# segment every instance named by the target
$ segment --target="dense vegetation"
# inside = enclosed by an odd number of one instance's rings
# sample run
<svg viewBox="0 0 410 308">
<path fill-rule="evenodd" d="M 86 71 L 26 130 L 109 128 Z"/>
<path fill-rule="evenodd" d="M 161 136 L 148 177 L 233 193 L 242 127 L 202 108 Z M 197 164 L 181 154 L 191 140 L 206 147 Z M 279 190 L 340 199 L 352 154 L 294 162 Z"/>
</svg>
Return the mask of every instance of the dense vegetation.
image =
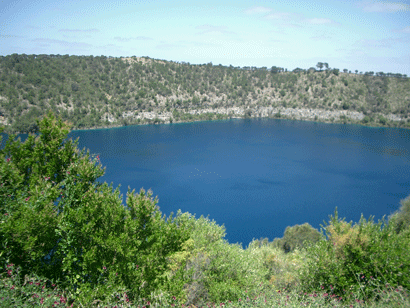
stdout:
<svg viewBox="0 0 410 308">
<path fill-rule="evenodd" d="M 266 239 L 255 240 L 245 249 L 237 244 L 230 244 L 224 239 L 225 229 L 209 219 L 178 211 L 176 215 L 167 218 L 162 215 L 151 192 L 128 192 L 126 205 L 122 205 L 119 190 L 97 180 L 104 172 L 98 157 L 77 148 L 77 141 L 66 140 L 70 126 L 50 113 L 36 124 L 39 128 L 38 136 L 30 135 L 24 143 L 11 134 L 0 152 L 0 306 L 11 307 L 183 307 L 187 306 L 270 307 L 282 304 L 293 307 L 307 306 L 352 307 L 409 307 L 410 275 L 410 197 L 403 201 L 401 209 L 387 220 L 376 223 L 362 217 L 357 224 L 348 223 L 334 214 L 323 228 L 324 235 L 307 224 L 287 228 L 283 238 L 270 242 Z"/>
<path fill-rule="evenodd" d="M 317 68 L 288 70 L 274 66 L 270 68 L 238 67 L 207 64 L 197 65 L 152 59 L 145 57 L 117 58 L 101 56 L 36 55 L 14 54 L 0 57 L 0 119 L 6 126 L 6 130 L 18 132 L 36 131 L 38 128 L 34 119 L 50 110 L 59 115 L 65 120 L 71 121 L 76 129 L 83 128 L 137 124 L 145 121 L 135 117 L 143 112 L 154 112 L 159 115 L 169 112 L 172 121 L 208 120 L 230 116 L 209 112 L 198 115 L 189 114 L 188 110 L 197 110 L 214 109 L 222 107 L 240 107 L 246 109 L 245 116 L 257 116 L 259 107 L 304 108 L 326 110 L 356 110 L 365 116 L 359 123 L 369 125 L 410 127 L 410 80 L 406 75 L 378 72 L 352 73 L 347 70 L 331 69 L 327 63 L 318 63 Z M 144 122 L 160 123 L 164 121 L 156 117 Z M 284 117 L 279 113 L 273 113 L 271 117 Z M 387 115 L 396 115 L 395 121 Z"/>
</svg>

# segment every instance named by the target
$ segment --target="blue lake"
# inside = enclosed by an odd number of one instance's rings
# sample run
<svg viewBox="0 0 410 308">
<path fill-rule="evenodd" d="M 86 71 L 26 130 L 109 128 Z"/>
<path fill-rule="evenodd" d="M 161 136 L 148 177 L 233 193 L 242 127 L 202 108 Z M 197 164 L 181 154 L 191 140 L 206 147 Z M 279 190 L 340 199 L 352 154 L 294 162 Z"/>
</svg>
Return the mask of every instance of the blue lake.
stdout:
<svg viewBox="0 0 410 308">
<path fill-rule="evenodd" d="M 107 173 L 99 181 L 113 182 L 115 188 L 120 184 L 124 199 L 128 188 L 151 190 L 158 197 L 160 210 L 167 215 L 180 209 L 184 212 L 207 216 L 226 228 L 226 239 L 231 243 L 241 242 L 245 248 L 252 239 L 282 237 L 286 227 L 307 222 L 318 229 L 338 207 L 339 216 L 358 222 L 362 213 L 366 219 L 373 215 L 377 220 L 392 213 L 400 207 L 400 200 L 410 195 L 410 130 L 387 128 L 371 128 L 362 126 L 268 119 L 233 119 L 221 121 L 158 125 L 132 126 L 119 128 L 71 132 L 69 136 L 74 138 L 79 137 L 80 148 L 87 147 L 91 153 L 98 154 Z"/>
</svg>

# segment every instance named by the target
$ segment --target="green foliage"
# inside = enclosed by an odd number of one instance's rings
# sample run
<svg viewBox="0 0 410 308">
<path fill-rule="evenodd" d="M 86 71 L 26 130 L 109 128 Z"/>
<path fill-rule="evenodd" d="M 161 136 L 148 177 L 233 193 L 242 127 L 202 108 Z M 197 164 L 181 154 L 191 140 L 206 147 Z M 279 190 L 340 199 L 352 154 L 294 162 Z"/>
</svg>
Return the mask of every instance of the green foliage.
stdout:
<svg viewBox="0 0 410 308">
<path fill-rule="evenodd" d="M 398 233 L 408 230 L 410 231 L 410 196 L 405 199 L 401 201 L 401 205 L 400 209 L 389 218 L 389 223 L 393 224 L 394 226 L 395 231 Z"/>
<path fill-rule="evenodd" d="M 162 307 L 166 308 L 175 307 L 180 308 L 187 307 L 185 303 L 178 301 L 176 297 L 161 291 L 154 291 L 149 298 L 140 298 L 131 302 L 125 289 L 119 288 L 112 284 L 106 289 L 107 295 L 107 300 L 93 299 L 89 301 L 74 300 L 67 291 L 51 283 L 46 283 L 40 277 L 33 275 L 27 275 L 22 283 L 21 278 L 21 269 L 11 264 L 7 268 L 7 272 L 0 274 L 0 305 L 6 307 L 96 307 Z M 373 308 L 380 307 L 387 308 L 409 307 L 410 303 L 408 292 L 402 288 L 393 289 L 392 287 L 377 285 L 374 292 L 377 296 L 378 300 L 362 300 L 355 296 L 347 301 L 321 290 L 307 293 L 298 288 L 288 291 L 259 285 L 259 293 L 255 296 L 251 296 L 246 290 L 242 291 L 241 297 L 234 301 L 229 300 L 217 303 L 207 303 L 208 308 L 218 306 L 227 308 L 244 307 L 267 308 L 280 306 L 293 307 L 362 307 Z"/>
<path fill-rule="evenodd" d="M 385 125 L 386 125 L 388 121 L 384 116 L 380 115 L 379 118 L 379 120 L 380 124 Z"/>
<path fill-rule="evenodd" d="M 267 272 L 255 251 L 248 249 L 244 251 L 240 245 L 231 245 L 224 240 L 225 230 L 223 226 L 217 226 L 215 222 L 203 217 L 196 219 L 192 216 L 184 216 L 192 231 L 190 239 L 184 245 L 182 251 L 176 253 L 169 258 L 170 264 L 169 279 L 166 287 L 168 292 L 177 295 L 185 304 L 203 305 L 207 302 L 219 302 L 238 299 L 243 294 L 243 290 L 247 290 L 250 295 L 255 293 Z"/>
<path fill-rule="evenodd" d="M 72 305 L 69 307 L 95 307 L 100 304 L 115 306 L 112 304 L 123 305 L 130 301 L 129 300 L 126 293 L 126 289 L 112 284 L 100 286 L 105 291 L 107 295 L 104 301 L 92 298 L 87 300 L 79 298 L 74 299 L 68 290 L 62 289 L 52 281 L 47 281 L 33 273 L 28 274 L 23 277 L 21 267 L 13 264 L 7 264 L 7 272 L 0 273 L 0 305 L 3 307 L 27 307 L 27 305 L 31 307 L 67 307 L 67 305 Z"/>
<path fill-rule="evenodd" d="M 273 245 L 281 249 L 286 253 L 294 251 L 297 248 L 301 249 L 319 241 L 322 237 L 322 234 L 318 230 L 314 228 L 309 224 L 305 223 L 306 224 L 291 226 L 293 227 L 286 227 L 283 238 L 278 238 L 273 241 Z"/>
<path fill-rule="evenodd" d="M 407 252 L 410 244 L 410 233 L 394 233 L 394 224 L 388 224 L 383 220 L 376 224 L 371 219 L 367 220 L 362 217 L 357 224 L 348 223 L 339 218 L 335 210 L 335 216 L 331 216 L 329 223 L 325 228 L 327 237 L 308 249 L 307 261 L 301 277 L 301 283 L 309 290 L 325 289 L 326 292 L 347 298 L 353 294 L 359 294 L 362 299 L 374 296 L 374 285 L 389 285 L 395 288 L 400 286 L 409 290 L 410 284 L 408 278 L 410 274 L 410 257 Z"/>
<path fill-rule="evenodd" d="M 346 102 L 343 102 L 342 107 L 343 110 L 348 110 L 350 108 L 350 104 Z"/>
<path fill-rule="evenodd" d="M 265 275 L 265 281 L 269 287 L 275 290 L 294 290 L 299 284 L 299 273 L 303 264 L 303 261 L 305 257 L 305 251 L 296 249 L 289 253 L 284 252 L 282 248 L 276 246 L 276 242 L 268 242 L 267 239 L 261 241 L 255 240 L 250 243 L 248 250 L 251 250 L 253 254 L 257 255 L 259 260 L 262 260 L 264 268 L 268 271 Z"/>
<path fill-rule="evenodd" d="M 362 119 L 362 123 L 366 124 L 370 122 L 371 120 L 372 119 L 368 116 L 366 116 Z"/>
<path fill-rule="evenodd" d="M 147 296 L 167 279 L 164 274 L 167 269 L 167 257 L 181 248 L 182 243 L 188 239 L 189 230 L 181 219 L 181 214 L 165 219 L 159 210 L 151 193 L 129 191 L 127 195 L 127 207 L 122 205 L 118 187 L 114 192 L 112 186 L 96 181 L 104 172 L 98 158 L 91 158 L 89 152 L 77 150 L 77 141 L 65 140 L 70 126 L 50 113 L 43 120 L 38 122 L 39 136 L 30 135 L 24 143 L 10 135 L 5 147 L 0 153 L 0 206 L 1 221 L 0 228 L 0 244 L 2 248 L 0 255 L 1 266 L 12 263 L 22 267 L 23 274 L 34 273 L 55 280 L 60 280 L 63 286 L 74 292 L 76 297 L 84 299 L 96 298 L 104 300 L 108 284 L 127 288 L 132 296 Z"/>
</svg>

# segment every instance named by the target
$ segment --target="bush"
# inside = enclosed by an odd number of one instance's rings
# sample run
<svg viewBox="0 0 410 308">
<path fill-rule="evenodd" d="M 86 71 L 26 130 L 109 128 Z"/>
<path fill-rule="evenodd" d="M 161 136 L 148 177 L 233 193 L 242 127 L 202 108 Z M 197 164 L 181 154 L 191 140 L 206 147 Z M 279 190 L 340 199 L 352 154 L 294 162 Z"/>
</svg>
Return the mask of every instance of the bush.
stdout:
<svg viewBox="0 0 410 308">
<path fill-rule="evenodd" d="M 344 110 L 348 110 L 350 108 L 350 104 L 346 102 L 345 101 L 342 105 L 342 109 Z"/>
<path fill-rule="evenodd" d="M 70 305 L 74 306 L 74 300 L 66 290 L 62 290 L 59 286 L 52 281 L 44 281 L 44 279 L 34 274 L 26 275 L 22 278 L 22 272 L 21 267 L 13 264 L 7 264 L 7 272 L 0 274 L 0 307 L 7 307 L 66 307 Z M 129 299 L 127 298 L 126 289 L 115 285 L 107 285 L 105 289 L 107 295 L 105 301 L 98 300 L 93 300 L 94 308 L 97 304 L 114 305 L 124 305 Z M 91 307 L 89 301 L 85 302 L 78 298 L 75 302 L 76 307 Z"/>
<path fill-rule="evenodd" d="M 380 115 L 379 118 L 379 120 L 380 124 L 385 125 L 386 125 L 388 121 L 384 116 Z"/>
<path fill-rule="evenodd" d="M 362 299 L 370 298 L 375 295 L 374 291 L 375 285 L 388 285 L 394 288 L 399 286 L 409 289 L 410 285 L 408 278 L 410 274 L 410 257 L 408 253 L 408 248 L 410 244 L 410 233 L 397 234 L 394 230 L 394 224 L 388 224 L 383 220 L 376 224 L 371 219 L 367 220 L 362 217 L 358 223 L 354 225 L 338 218 L 336 209 L 335 216 L 330 216 L 330 222 L 325 228 L 327 237 L 308 249 L 308 257 L 301 278 L 302 284 L 308 290 L 316 290 L 323 289 L 330 294 L 334 294 L 346 298 L 354 295 Z"/>
<path fill-rule="evenodd" d="M 192 216 L 183 216 L 192 231 L 190 239 L 185 242 L 183 251 L 177 252 L 169 258 L 170 264 L 167 283 L 165 287 L 168 293 L 177 295 L 185 304 L 199 306 L 204 305 L 208 302 L 222 302 L 228 300 L 238 300 L 246 289 L 249 296 L 256 293 L 267 273 L 259 253 L 252 249 L 245 250 L 238 244 L 233 245 L 224 240 L 225 230 L 224 226 L 218 226 L 215 222 L 203 217 L 196 219 Z"/>
<path fill-rule="evenodd" d="M 400 210 L 395 213 L 390 217 L 389 222 L 393 224 L 394 228 L 397 233 L 405 231 L 410 229 L 410 196 L 405 199 L 401 201 L 401 205 Z"/>
<path fill-rule="evenodd" d="M 305 257 L 305 251 L 301 251 L 296 248 L 292 253 L 285 253 L 282 248 L 275 247 L 274 243 L 268 243 L 265 245 L 260 245 L 260 242 L 255 241 L 250 244 L 250 248 L 253 253 L 258 255 L 258 258 L 262 260 L 264 267 L 268 270 L 265 279 L 273 290 L 281 290 L 285 289 L 289 291 L 293 291 L 296 290 L 300 281 L 300 277 L 299 273 L 303 264 L 303 260 Z"/>
<path fill-rule="evenodd" d="M 310 224 L 306 223 L 302 225 L 297 225 L 290 227 L 286 227 L 283 238 L 277 238 L 273 241 L 273 245 L 281 249 L 285 252 L 291 252 L 298 248 L 303 248 L 309 245 L 318 241 L 322 238 L 322 234 L 318 230 L 313 228 Z"/>
<path fill-rule="evenodd" d="M 365 124 L 370 122 L 371 120 L 369 116 L 366 116 L 360 121 Z"/>
</svg>

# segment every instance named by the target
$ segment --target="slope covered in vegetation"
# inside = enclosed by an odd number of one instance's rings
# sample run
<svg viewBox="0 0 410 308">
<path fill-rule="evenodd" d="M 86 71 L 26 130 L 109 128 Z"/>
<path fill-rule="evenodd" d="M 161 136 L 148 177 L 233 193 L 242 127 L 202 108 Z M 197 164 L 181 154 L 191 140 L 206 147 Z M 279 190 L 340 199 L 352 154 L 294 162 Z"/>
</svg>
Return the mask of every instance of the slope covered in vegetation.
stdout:
<svg viewBox="0 0 410 308">
<path fill-rule="evenodd" d="M 410 79 L 404 75 L 379 72 L 352 73 L 346 70 L 332 69 L 318 70 L 311 68 L 306 70 L 298 68 L 292 71 L 274 66 L 270 68 L 237 67 L 207 64 L 197 65 L 152 59 L 145 57 L 116 58 L 101 56 L 35 55 L 15 54 L 0 58 L 0 119 L 9 131 L 36 131 L 35 117 L 45 114 L 48 108 L 66 120 L 70 120 L 76 129 L 83 128 L 117 126 L 142 123 L 156 123 L 199 120 L 209 120 L 219 118 L 264 116 L 324 121 L 349 122 L 371 125 L 409 127 L 410 97 Z"/>
<path fill-rule="evenodd" d="M 265 240 L 253 240 L 246 249 L 236 244 L 230 244 L 224 239 L 225 229 L 209 219 L 178 211 L 176 215 L 167 218 L 162 215 L 151 192 L 128 192 L 126 206 L 122 204 L 119 190 L 97 180 L 104 172 L 98 157 L 77 148 L 77 141 L 65 139 L 71 127 L 50 113 L 38 124 L 39 136 L 30 135 L 24 143 L 10 135 L 4 148 L 0 149 L 0 306 L 9 307 L 153 307 L 270 307 L 278 305 L 320 307 L 409 307 L 410 245 L 410 197 L 403 201 L 401 209 L 387 220 L 376 222 L 362 218 L 355 224 L 346 222 L 335 214 L 323 228 L 324 235 L 307 224 L 287 228 L 283 238 L 269 242 Z"/>
</svg>

